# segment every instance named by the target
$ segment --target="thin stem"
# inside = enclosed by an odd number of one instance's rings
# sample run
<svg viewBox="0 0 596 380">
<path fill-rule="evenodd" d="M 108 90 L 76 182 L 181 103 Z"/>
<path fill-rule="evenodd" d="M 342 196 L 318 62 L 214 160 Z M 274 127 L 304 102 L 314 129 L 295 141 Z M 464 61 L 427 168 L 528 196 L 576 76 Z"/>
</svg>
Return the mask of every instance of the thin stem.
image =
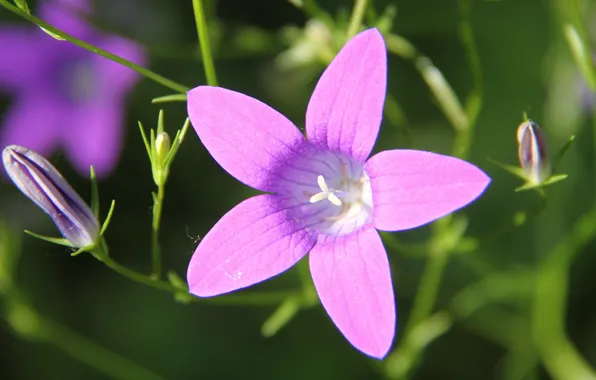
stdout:
<svg viewBox="0 0 596 380">
<path fill-rule="evenodd" d="M 192 297 L 188 299 L 193 302 L 197 302 L 221 305 L 229 305 L 233 306 L 242 305 L 275 305 L 282 302 L 291 296 L 302 296 L 302 290 L 290 290 L 292 291 L 259 293 L 260 292 L 245 292 L 241 294 L 224 295 L 219 297 L 205 298 Z M 94 256 L 112 270 L 133 281 L 150 287 L 168 292 L 174 295 L 180 295 L 178 294 L 188 295 L 188 290 L 182 289 L 162 280 L 157 280 L 150 276 L 132 270 L 114 261 L 110 256 L 107 255 L 102 252 L 95 252 Z"/>
<path fill-rule="evenodd" d="M 448 261 L 449 250 L 435 244 L 433 249 L 431 248 L 414 302 L 413 308 L 407 323 L 405 330 L 405 336 L 419 323 L 430 315 L 435 304 L 439 288 L 444 270 Z"/>
<path fill-rule="evenodd" d="M 150 79 L 174 91 L 182 93 L 187 92 L 190 88 L 166 78 L 150 70 L 97 47 L 74 37 L 60 30 L 32 15 L 28 14 L 5 0 L 0 0 L 0 6 L 33 23 L 76 45 L 89 51 L 104 57 L 129 68 Z"/>
<path fill-rule="evenodd" d="M 202 59 L 206 76 L 207 84 L 211 86 L 217 86 L 217 80 L 210 44 L 202 0 L 193 0 L 193 7 L 197 32 L 201 50 Z"/>
<path fill-rule="evenodd" d="M 596 372 L 585 360 L 570 341 L 565 332 L 565 307 L 569 276 L 569 268 L 573 258 L 596 236 L 596 210 L 595 208 L 574 224 L 572 231 L 548 253 L 538 269 L 531 319 L 532 324 L 534 341 L 540 356 L 547 370 L 555 380 L 596 380 Z"/>
<path fill-rule="evenodd" d="M 346 41 L 350 39 L 358 33 L 360 28 L 361 28 L 362 22 L 367 5 L 367 0 L 355 0 L 355 2 L 350 21 L 347 29 L 346 36 Z"/>
<path fill-rule="evenodd" d="M 482 73 L 480 59 L 476 46 L 471 21 L 471 0 L 459 0 L 460 22 L 459 28 L 460 38 L 464 47 L 472 75 L 473 87 L 465 102 L 465 110 L 467 118 L 468 128 L 457 133 L 454 145 L 454 154 L 461 158 L 465 158 L 468 156 L 471 143 L 473 139 L 474 129 L 482 104 L 482 96 L 483 88 Z"/>
<path fill-rule="evenodd" d="M 165 193 L 165 185 L 159 185 L 156 197 L 154 199 L 153 211 L 152 232 L 152 278 L 159 279 L 161 275 L 161 252 L 159 242 L 159 231 L 160 227 L 163 204 Z"/>
</svg>

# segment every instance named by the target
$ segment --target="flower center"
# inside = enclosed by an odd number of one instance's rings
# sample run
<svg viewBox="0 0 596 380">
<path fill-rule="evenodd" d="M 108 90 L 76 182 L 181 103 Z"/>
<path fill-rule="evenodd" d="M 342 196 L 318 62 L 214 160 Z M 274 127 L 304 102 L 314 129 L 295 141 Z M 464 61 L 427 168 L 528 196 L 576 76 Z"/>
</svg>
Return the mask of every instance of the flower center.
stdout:
<svg viewBox="0 0 596 380">
<path fill-rule="evenodd" d="M 341 153 L 328 151 L 319 151 L 301 156 L 288 163 L 286 168 L 280 174 L 283 187 L 277 192 L 286 200 L 286 206 L 292 211 L 293 217 L 302 222 L 306 228 L 326 235 L 335 236 L 350 234 L 370 222 L 373 207 L 372 190 L 369 177 L 360 163 Z"/>
</svg>

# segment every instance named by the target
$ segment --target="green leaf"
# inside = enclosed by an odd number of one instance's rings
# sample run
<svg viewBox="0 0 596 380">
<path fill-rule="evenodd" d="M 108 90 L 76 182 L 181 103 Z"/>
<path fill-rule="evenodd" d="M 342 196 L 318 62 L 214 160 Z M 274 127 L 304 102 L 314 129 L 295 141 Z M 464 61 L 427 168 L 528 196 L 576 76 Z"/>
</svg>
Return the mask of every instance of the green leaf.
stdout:
<svg viewBox="0 0 596 380">
<path fill-rule="evenodd" d="M 280 329 L 290 322 L 293 317 L 297 314 L 301 307 L 301 304 L 298 298 L 294 297 L 289 297 L 289 298 L 279 305 L 279 306 L 269 318 L 262 324 L 261 333 L 266 337 L 271 337 L 277 333 Z"/>
<path fill-rule="evenodd" d="M 168 281 L 174 286 L 177 288 L 186 292 L 188 292 L 188 287 L 186 283 L 174 270 L 170 270 L 167 274 Z"/>
<path fill-rule="evenodd" d="M 34 232 L 28 230 L 24 230 L 25 233 L 41 240 L 43 240 L 51 243 L 69 247 L 74 248 L 70 241 L 64 238 L 58 238 L 50 237 L 34 233 Z"/>
</svg>

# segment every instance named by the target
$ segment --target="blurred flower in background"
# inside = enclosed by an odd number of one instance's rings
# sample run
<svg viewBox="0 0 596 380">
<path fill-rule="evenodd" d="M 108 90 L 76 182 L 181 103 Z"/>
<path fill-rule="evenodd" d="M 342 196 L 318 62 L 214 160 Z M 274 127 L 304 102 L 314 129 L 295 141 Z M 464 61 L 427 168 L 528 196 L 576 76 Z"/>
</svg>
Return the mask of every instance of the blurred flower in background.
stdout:
<svg viewBox="0 0 596 380">
<path fill-rule="evenodd" d="M 99 176 L 105 176 L 114 168 L 122 147 L 124 100 L 127 93 L 139 79 L 139 75 L 130 69 L 64 41 L 57 40 L 36 27 L 21 25 L 0 26 L 0 48 L 10 53 L 0 60 L 0 90 L 14 96 L 12 105 L 2 117 L 0 128 L 0 149 L 11 144 L 23 145 L 46 156 L 56 149 L 63 149 L 78 172 L 86 176 L 90 165 L 94 166 Z M 45 0 L 40 3 L 35 15 L 54 26 L 80 39 L 141 65 L 147 60 L 142 47 L 123 38 L 99 33 L 83 18 L 92 12 L 91 0 Z"/>
</svg>

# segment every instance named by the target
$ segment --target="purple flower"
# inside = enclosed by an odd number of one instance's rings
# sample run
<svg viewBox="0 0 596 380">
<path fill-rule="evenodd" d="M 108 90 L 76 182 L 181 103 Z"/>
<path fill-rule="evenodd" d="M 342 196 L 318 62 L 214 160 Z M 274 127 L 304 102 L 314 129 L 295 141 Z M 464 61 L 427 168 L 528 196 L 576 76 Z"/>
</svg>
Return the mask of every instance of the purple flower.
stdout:
<svg viewBox="0 0 596 380">
<path fill-rule="evenodd" d="M 99 223 L 88 206 L 66 181 L 58 171 L 44 158 L 33 151 L 21 146 L 12 145 L 5 148 L 2 153 L 3 163 L 6 171 L 14 183 L 25 195 L 50 216 L 64 237 L 76 248 L 81 248 L 90 246 L 96 242 L 99 236 Z"/>
<path fill-rule="evenodd" d="M 66 41 L 57 41 L 35 26 L 0 26 L 0 49 L 8 53 L 0 61 L 0 89 L 14 94 L 14 101 L 4 118 L 0 131 L 0 148 L 12 144 L 24 145 L 44 155 L 49 155 L 56 147 L 64 149 L 71 162 L 81 174 L 86 175 L 91 164 L 99 175 L 107 175 L 116 164 L 122 145 L 122 129 L 124 106 L 124 96 L 139 78 L 138 74 L 128 68 L 80 48 Z M 119 37 L 100 34 L 87 24 L 79 14 L 89 14 L 91 6 L 88 0 L 46 0 L 41 3 L 37 13 L 42 19 L 74 36 L 108 51 L 140 64 L 145 61 L 145 54 L 138 45 Z"/>
<path fill-rule="evenodd" d="M 416 150 L 393 150 L 381 152 L 368 159 L 379 131 L 386 90 L 386 50 L 382 36 L 375 28 L 361 33 L 346 44 L 322 75 L 310 100 L 306 114 L 306 139 L 288 119 L 259 101 L 242 94 L 221 88 L 201 86 L 188 92 L 188 113 L 199 138 L 218 163 L 233 176 L 249 186 L 268 193 L 249 198 L 224 215 L 200 243 L 191 260 L 187 273 L 190 293 L 202 297 L 213 296 L 246 287 L 277 275 L 291 267 L 309 252 L 310 271 L 321 302 L 336 326 L 356 348 L 373 357 L 383 358 L 390 348 L 395 333 L 395 303 L 388 258 L 377 230 L 398 231 L 421 226 L 468 204 L 481 194 L 490 181 L 486 174 L 473 165 L 456 158 Z"/>
</svg>

